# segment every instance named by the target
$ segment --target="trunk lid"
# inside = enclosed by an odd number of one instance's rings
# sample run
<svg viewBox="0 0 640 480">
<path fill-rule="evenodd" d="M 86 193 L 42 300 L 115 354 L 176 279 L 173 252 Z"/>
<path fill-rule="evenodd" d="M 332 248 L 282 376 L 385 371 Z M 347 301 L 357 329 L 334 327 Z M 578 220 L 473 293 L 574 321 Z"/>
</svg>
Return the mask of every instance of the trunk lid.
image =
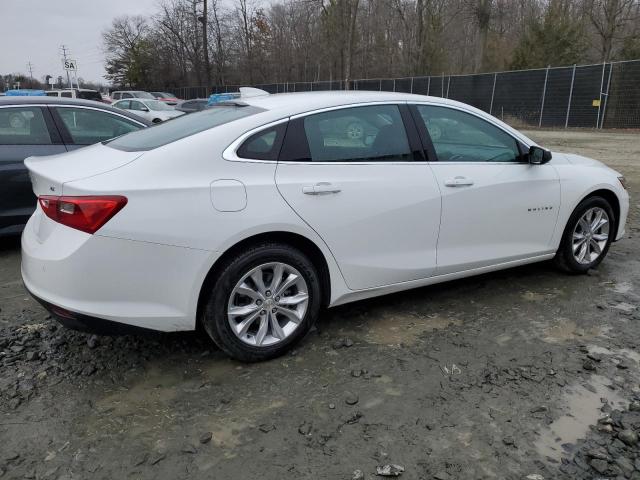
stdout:
<svg viewBox="0 0 640 480">
<path fill-rule="evenodd" d="M 74 181 L 93 176 L 122 167 L 140 157 L 145 152 L 129 152 L 115 149 L 99 144 L 62 154 L 43 157 L 29 157 L 24 162 L 29 172 L 35 196 L 44 195 L 64 195 L 63 188 L 65 183 Z"/>
</svg>

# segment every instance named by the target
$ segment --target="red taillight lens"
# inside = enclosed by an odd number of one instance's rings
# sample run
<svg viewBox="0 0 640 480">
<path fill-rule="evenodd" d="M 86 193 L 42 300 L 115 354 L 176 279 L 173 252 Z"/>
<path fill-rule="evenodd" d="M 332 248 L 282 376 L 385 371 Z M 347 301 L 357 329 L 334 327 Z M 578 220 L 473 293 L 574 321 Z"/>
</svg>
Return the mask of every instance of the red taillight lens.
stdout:
<svg viewBox="0 0 640 480">
<path fill-rule="evenodd" d="M 127 204 L 127 198 L 123 196 L 40 196 L 39 201 L 41 208 L 47 216 L 57 222 L 72 228 L 77 229 L 92 234 L 98 230 L 119 211 Z"/>
</svg>

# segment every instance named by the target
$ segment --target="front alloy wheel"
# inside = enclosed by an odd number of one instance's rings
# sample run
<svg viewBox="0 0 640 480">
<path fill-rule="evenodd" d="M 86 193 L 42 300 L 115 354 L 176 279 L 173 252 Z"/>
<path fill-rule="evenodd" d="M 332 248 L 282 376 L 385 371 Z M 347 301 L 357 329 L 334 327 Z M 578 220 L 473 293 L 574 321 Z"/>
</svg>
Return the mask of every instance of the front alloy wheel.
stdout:
<svg viewBox="0 0 640 480">
<path fill-rule="evenodd" d="M 560 246 L 554 260 L 557 266 L 566 271 L 576 273 L 586 273 L 589 269 L 594 268 L 603 260 L 607 253 L 614 235 L 616 222 L 612 207 L 606 199 L 598 196 L 593 196 L 585 199 L 578 205 L 572 214 L 566 226 Z"/>
<path fill-rule="evenodd" d="M 589 264 L 595 261 L 603 252 L 608 242 L 610 225 L 609 217 L 606 211 L 600 207 L 594 207 L 587 210 L 580 218 L 574 229 L 573 236 L 573 254 L 576 261 L 581 264 Z"/>
</svg>

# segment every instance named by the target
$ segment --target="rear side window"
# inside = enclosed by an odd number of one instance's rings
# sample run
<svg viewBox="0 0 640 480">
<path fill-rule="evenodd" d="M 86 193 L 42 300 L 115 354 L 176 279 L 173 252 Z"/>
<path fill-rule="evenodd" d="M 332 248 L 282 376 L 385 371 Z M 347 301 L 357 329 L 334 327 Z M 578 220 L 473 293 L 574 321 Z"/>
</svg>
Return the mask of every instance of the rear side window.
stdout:
<svg viewBox="0 0 640 480">
<path fill-rule="evenodd" d="M 0 108 L 0 145 L 47 145 L 52 144 L 51 138 L 42 111 L 39 107 L 16 107 L 12 108 Z"/>
<path fill-rule="evenodd" d="M 46 92 L 46 96 L 53 97 L 58 97 L 58 92 Z"/>
<path fill-rule="evenodd" d="M 241 158 L 264 160 L 277 160 L 286 128 L 286 122 L 278 125 L 261 131 L 253 135 L 246 140 L 237 151 L 237 156 Z"/>
<path fill-rule="evenodd" d="M 81 145 L 88 145 L 107 140 L 134 131 L 139 130 L 142 126 L 116 115 L 102 111 L 90 109 L 65 107 L 60 107 L 56 109 L 71 137 L 74 144 Z"/>
<path fill-rule="evenodd" d="M 412 161 L 412 155 L 399 108 L 395 105 L 374 105 L 341 109 L 308 116 L 304 118 L 304 128 L 312 161 L 329 162 L 335 161 L 344 162 L 397 161 Z"/>
<path fill-rule="evenodd" d="M 72 97 L 72 92 L 66 91 L 65 92 L 61 92 L 61 97 L 70 98 Z"/>
<path fill-rule="evenodd" d="M 152 127 L 128 134 L 106 143 L 110 147 L 127 151 L 144 151 L 156 148 L 209 129 L 258 113 L 265 110 L 252 106 L 220 105 L 215 107 L 191 114 L 178 117 L 168 122 L 163 122 Z"/>
</svg>

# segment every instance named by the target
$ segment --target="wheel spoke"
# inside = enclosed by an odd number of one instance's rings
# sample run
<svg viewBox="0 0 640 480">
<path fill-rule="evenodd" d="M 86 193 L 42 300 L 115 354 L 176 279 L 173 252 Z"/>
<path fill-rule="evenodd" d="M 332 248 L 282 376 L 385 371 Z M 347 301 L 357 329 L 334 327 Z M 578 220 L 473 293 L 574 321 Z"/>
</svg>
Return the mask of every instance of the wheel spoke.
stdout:
<svg viewBox="0 0 640 480">
<path fill-rule="evenodd" d="M 238 316 L 245 316 L 250 314 L 261 308 L 254 304 L 250 304 L 245 306 L 233 306 L 228 309 L 228 315 L 235 317 Z"/>
<path fill-rule="evenodd" d="M 263 296 L 260 292 L 256 291 L 247 285 L 246 283 L 242 283 L 239 287 L 236 288 L 235 292 L 242 295 L 252 298 L 254 300 L 264 300 Z"/>
<path fill-rule="evenodd" d="M 264 284 L 263 276 L 263 272 L 262 269 L 258 269 L 252 273 L 250 277 L 253 281 L 260 294 L 264 295 L 266 288 Z"/>
<path fill-rule="evenodd" d="M 597 210 L 592 217 L 591 221 L 590 222 L 590 227 L 591 231 L 596 231 L 598 225 L 602 219 L 603 214 L 602 210 Z"/>
<path fill-rule="evenodd" d="M 581 225 L 582 233 L 584 234 L 588 233 L 590 230 L 590 224 L 587 219 L 585 214 L 579 221 L 580 227 Z"/>
<path fill-rule="evenodd" d="M 255 342 L 257 346 L 261 346 L 265 338 L 268 329 L 269 323 L 268 319 L 266 315 L 262 315 L 260 318 L 260 325 L 257 333 L 255 337 Z"/>
<path fill-rule="evenodd" d="M 269 319 L 271 326 L 271 330 L 274 337 L 280 339 L 280 340 L 285 339 L 286 335 L 284 331 L 280 325 L 278 321 L 276 313 L 269 312 Z"/>
<path fill-rule="evenodd" d="M 244 320 L 236 325 L 236 332 L 239 337 L 243 337 L 254 322 L 260 315 L 260 311 L 256 311 L 255 313 L 248 317 Z"/>
<path fill-rule="evenodd" d="M 585 257 L 588 251 L 588 242 L 584 242 L 581 247 L 579 251 L 578 256 L 577 258 L 580 263 L 584 262 Z"/>
<path fill-rule="evenodd" d="M 605 241 L 608 239 L 608 234 L 604 234 L 603 233 L 599 234 L 595 234 L 591 237 L 598 242 Z"/>
<path fill-rule="evenodd" d="M 586 237 L 583 237 L 579 240 L 574 242 L 573 245 L 573 252 L 575 253 L 586 241 Z"/>
<path fill-rule="evenodd" d="M 300 292 L 294 295 L 286 297 L 281 297 L 280 301 L 278 302 L 280 305 L 293 306 L 297 305 L 305 301 L 309 298 L 308 294 L 304 292 Z"/>
<path fill-rule="evenodd" d="M 288 276 L 279 288 L 275 295 L 279 296 L 294 284 L 295 284 L 299 277 L 295 274 L 291 273 Z"/>
<path fill-rule="evenodd" d="M 599 244 L 596 240 L 592 239 L 590 241 L 590 245 L 594 253 L 595 252 L 599 256 L 602 251 Z"/>
<path fill-rule="evenodd" d="M 277 306 L 279 307 L 276 307 L 278 313 L 280 313 L 284 315 L 291 321 L 296 324 L 300 323 L 302 319 L 301 317 L 296 310 L 293 310 L 288 308 Z"/>
<path fill-rule="evenodd" d="M 273 269 L 273 277 L 270 285 L 270 289 L 273 293 L 277 292 L 282 280 L 282 278 L 284 271 L 284 264 L 278 263 Z"/>
</svg>

